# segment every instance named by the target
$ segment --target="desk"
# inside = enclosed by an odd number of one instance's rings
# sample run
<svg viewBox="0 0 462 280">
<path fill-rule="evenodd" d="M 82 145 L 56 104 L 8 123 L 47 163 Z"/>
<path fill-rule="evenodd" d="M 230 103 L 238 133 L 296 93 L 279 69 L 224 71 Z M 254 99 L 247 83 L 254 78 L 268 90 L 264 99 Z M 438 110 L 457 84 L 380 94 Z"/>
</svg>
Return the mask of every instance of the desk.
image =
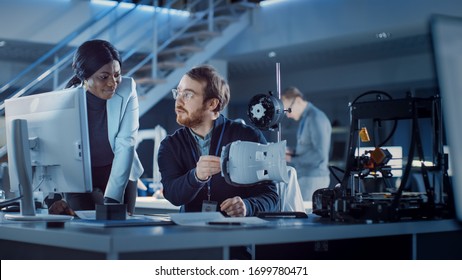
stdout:
<svg viewBox="0 0 462 280">
<path fill-rule="evenodd" d="M 160 214 L 177 213 L 181 208 L 172 204 L 166 199 L 161 199 L 150 196 L 145 197 L 139 196 L 136 199 L 136 203 L 135 205 L 136 209 L 135 213 L 140 214 Z M 308 214 L 312 213 L 312 201 L 305 201 L 303 203 L 305 209 Z"/>
<path fill-rule="evenodd" d="M 67 222 L 63 228 L 47 228 L 46 223 L 40 222 L 11 222 L 2 220 L 0 226 L 0 259 L 178 259 L 228 259 L 231 246 L 250 246 L 254 251 L 255 259 L 462 259 L 462 227 L 456 220 L 440 220 L 374 224 L 339 224 L 325 221 L 312 214 L 309 219 L 275 220 L 270 226 L 262 228 L 249 228 L 223 229 L 204 227 L 187 227 L 174 225 L 162 226 L 148 226 L 117 228 L 96 228 Z"/>
</svg>

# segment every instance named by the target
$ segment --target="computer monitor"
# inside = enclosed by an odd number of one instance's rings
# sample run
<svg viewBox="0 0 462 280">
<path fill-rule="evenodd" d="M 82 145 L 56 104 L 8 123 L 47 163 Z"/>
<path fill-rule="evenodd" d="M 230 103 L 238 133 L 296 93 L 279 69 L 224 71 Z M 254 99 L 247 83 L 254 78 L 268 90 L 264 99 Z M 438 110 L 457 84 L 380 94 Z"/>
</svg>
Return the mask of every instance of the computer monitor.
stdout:
<svg viewBox="0 0 462 280">
<path fill-rule="evenodd" d="M 5 100 L 5 109 L 6 131 L 10 184 L 11 191 L 16 192 L 23 196 L 21 200 L 21 215 L 9 215 L 7 218 L 28 220 L 59 219 L 61 215 L 50 216 L 36 214 L 32 196 L 34 191 L 40 191 L 45 193 L 58 192 L 92 192 L 90 149 L 85 91 L 82 87 L 78 87 Z"/>
<path fill-rule="evenodd" d="M 452 178 L 455 210 L 457 218 L 462 222 L 462 148 L 461 144 L 462 138 L 462 133 L 460 117 L 462 105 L 462 18 L 458 18 L 442 16 L 435 16 L 431 22 L 431 30 L 437 76 L 440 91 L 441 95 L 443 116 L 445 127 L 446 135 L 451 155 L 450 159 L 452 167 Z"/>
</svg>

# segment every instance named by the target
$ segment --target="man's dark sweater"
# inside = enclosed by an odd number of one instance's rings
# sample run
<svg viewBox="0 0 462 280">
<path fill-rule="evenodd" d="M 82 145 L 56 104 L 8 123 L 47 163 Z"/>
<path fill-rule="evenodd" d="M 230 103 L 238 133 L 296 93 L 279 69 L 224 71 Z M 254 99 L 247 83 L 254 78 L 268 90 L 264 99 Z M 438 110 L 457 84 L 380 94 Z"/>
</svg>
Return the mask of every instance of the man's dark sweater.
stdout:
<svg viewBox="0 0 462 280">
<path fill-rule="evenodd" d="M 166 137 L 161 143 L 159 150 L 158 158 L 159 170 L 162 176 L 163 192 L 165 198 L 175 205 L 182 206 L 184 212 L 201 212 L 203 200 L 207 200 L 207 183 L 198 182 L 195 177 L 195 168 L 200 155 L 195 139 L 188 128 L 183 127 L 179 129 L 173 134 Z M 220 173 L 213 176 L 210 181 L 211 191 L 211 200 L 219 203 L 217 209 L 219 212 L 219 205 L 225 200 L 239 195 L 243 200 L 246 206 L 247 211 L 246 216 L 252 216 L 262 211 L 275 211 L 278 203 L 278 195 L 274 184 L 268 184 L 245 187 L 238 187 L 227 184 Z M 256 142 L 266 144 L 266 140 L 261 132 L 249 126 L 228 119 L 221 115 L 215 122 L 211 139 L 210 151 L 209 154 L 220 156 L 222 147 L 232 142 L 239 140 Z M 216 148 L 223 130 L 223 135 L 221 139 L 220 147 Z"/>
</svg>

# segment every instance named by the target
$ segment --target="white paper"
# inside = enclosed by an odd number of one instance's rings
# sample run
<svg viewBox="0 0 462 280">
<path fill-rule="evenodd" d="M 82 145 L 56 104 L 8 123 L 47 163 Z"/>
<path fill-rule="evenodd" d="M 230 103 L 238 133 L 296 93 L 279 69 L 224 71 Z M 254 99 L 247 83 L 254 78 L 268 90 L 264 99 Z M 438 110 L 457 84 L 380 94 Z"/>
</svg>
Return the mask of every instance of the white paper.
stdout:
<svg viewBox="0 0 462 280">
<path fill-rule="evenodd" d="M 247 226 L 259 226 L 264 225 L 268 223 L 268 221 L 261 219 L 257 217 L 227 217 L 223 216 L 220 212 L 191 212 L 189 213 L 175 213 L 169 214 L 171 219 L 174 223 L 178 225 L 189 226 L 200 226 L 217 227 L 222 226 L 227 227 L 234 226 L 238 227 Z M 220 225 L 210 225 L 209 222 L 213 222 L 224 223 Z"/>
<path fill-rule="evenodd" d="M 96 210 L 77 210 L 79 211 L 74 211 L 77 216 L 81 219 L 90 220 L 96 220 Z"/>
<path fill-rule="evenodd" d="M 166 215 L 131 215 L 126 215 L 126 220 L 148 221 L 170 221 L 170 218 Z M 77 211 L 74 211 L 79 218 L 83 220 L 96 220 L 96 210 L 81 210 Z M 119 220 L 122 221 L 124 220 Z"/>
</svg>

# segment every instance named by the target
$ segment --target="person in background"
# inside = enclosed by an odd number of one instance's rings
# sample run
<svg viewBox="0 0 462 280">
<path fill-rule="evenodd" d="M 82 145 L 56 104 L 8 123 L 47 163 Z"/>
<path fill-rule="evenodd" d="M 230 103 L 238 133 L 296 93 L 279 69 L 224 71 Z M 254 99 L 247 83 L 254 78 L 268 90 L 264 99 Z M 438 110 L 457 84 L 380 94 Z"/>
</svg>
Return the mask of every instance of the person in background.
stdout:
<svg viewBox="0 0 462 280">
<path fill-rule="evenodd" d="M 73 215 L 73 210 L 94 210 L 96 204 L 113 203 L 125 203 L 129 214 L 134 213 L 135 202 L 137 193 L 137 182 L 144 171 L 135 149 L 136 139 L 139 126 L 139 108 L 135 83 L 133 79 L 128 77 L 122 77 L 121 72 L 122 63 L 119 53 L 111 43 L 103 40 L 90 40 L 80 45 L 75 53 L 72 66 L 75 74 L 67 84 L 65 88 L 83 86 L 86 91 L 91 159 L 93 191 L 89 193 L 65 193 L 65 204 L 62 200 L 52 204 L 49 208 L 49 212 L 55 214 L 64 213 Z"/>
<path fill-rule="evenodd" d="M 321 188 L 328 188 L 330 181 L 330 174 L 328 166 L 332 127 L 327 115 L 310 102 L 306 101 L 298 88 L 294 87 L 289 87 L 283 91 L 282 100 L 285 109 L 291 108 L 291 111 L 287 113 L 287 117 L 299 122 L 297 134 L 297 143 L 294 151 L 287 150 L 286 160 L 289 164 L 294 166 L 297 171 L 298 179 L 304 201 L 311 201 L 315 190 Z"/>
<path fill-rule="evenodd" d="M 236 217 L 251 216 L 264 211 L 276 211 L 278 202 L 278 195 L 276 191 L 276 187 L 273 183 L 239 187 L 229 185 L 221 175 L 220 157 L 222 148 L 232 142 L 239 140 L 266 143 L 266 140 L 261 132 L 240 122 L 231 120 L 219 113 L 228 105 L 230 97 L 230 90 L 227 83 L 214 68 L 208 65 L 203 65 L 191 69 L 182 77 L 176 89 L 172 90 L 175 101 L 175 110 L 177 123 L 184 126 L 168 136 L 161 142 L 158 158 L 163 187 L 164 197 L 173 204 L 181 207 L 182 212 L 220 211 L 226 216 Z"/>
</svg>

